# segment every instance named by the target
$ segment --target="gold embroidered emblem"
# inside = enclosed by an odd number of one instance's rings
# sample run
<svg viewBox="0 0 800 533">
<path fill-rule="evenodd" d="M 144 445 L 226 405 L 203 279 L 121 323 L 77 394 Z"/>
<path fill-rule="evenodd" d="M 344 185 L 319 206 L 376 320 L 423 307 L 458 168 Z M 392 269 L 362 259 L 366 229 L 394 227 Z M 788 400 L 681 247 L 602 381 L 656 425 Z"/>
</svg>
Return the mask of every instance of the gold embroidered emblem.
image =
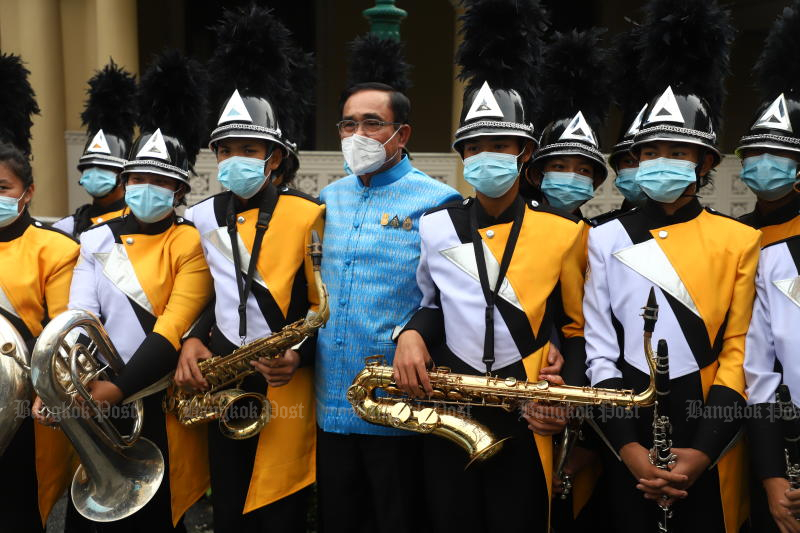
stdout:
<svg viewBox="0 0 800 533">
<path fill-rule="evenodd" d="M 383 226 L 386 226 L 389 222 L 389 214 L 387 213 L 383 213 L 382 215 L 380 224 Z"/>
<path fill-rule="evenodd" d="M 412 229 L 413 225 L 412 221 L 410 217 L 406 217 L 403 222 L 402 226 L 404 230 L 408 231 Z"/>
</svg>

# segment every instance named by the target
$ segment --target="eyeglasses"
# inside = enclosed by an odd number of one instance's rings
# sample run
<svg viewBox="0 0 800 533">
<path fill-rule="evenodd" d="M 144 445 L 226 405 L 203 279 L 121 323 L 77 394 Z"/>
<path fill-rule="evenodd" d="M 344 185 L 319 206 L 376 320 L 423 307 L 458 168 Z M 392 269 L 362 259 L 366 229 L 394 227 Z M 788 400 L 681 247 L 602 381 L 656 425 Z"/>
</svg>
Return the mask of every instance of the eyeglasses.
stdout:
<svg viewBox="0 0 800 533">
<path fill-rule="evenodd" d="M 402 123 L 396 122 L 387 122 L 375 119 L 366 119 L 361 121 L 347 120 L 342 120 L 336 124 L 339 132 L 343 134 L 354 134 L 359 129 L 359 125 L 361 125 L 366 133 L 371 134 L 377 133 L 384 127 L 388 125 L 402 125 Z"/>
</svg>

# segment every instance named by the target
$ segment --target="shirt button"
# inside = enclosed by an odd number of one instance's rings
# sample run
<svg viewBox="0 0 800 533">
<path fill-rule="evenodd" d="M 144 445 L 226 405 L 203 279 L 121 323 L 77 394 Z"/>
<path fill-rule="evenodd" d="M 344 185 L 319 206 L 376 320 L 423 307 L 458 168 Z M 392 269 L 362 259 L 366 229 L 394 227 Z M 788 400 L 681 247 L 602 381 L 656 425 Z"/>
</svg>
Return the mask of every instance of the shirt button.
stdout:
<svg viewBox="0 0 800 533">
<path fill-rule="evenodd" d="M 348 259 L 344 261 L 344 263 L 347 267 L 348 266 L 351 264 L 351 260 L 349 259 Z"/>
<path fill-rule="evenodd" d="M 359 221 L 358 223 L 357 221 L 353 223 L 353 227 L 356 228 L 360 227 L 359 226 Z"/>
<path fill-rule="evenodd" d="M 346 304 L 346 299 L 342 298 L 339 301 L 340 306 L 345 306 Z"/>
<path fill-rule="evenodd" d="M 184 221 L 185 220 L 181 217 L 179 217 L 176 219 L 177 223 L 183 223 Z"/>
<path fill-rule="evenodd" d="M 660 232 L 659 230 L 658 236 L 662 239 L 666 239 L 668 236 L 668 232 L 665 230 L 661 230 Z"/>
<path fill-rule="evenodd" d="M 531 206 L 535 208 L 539 206 L 539 202 L 535 200 L 532 200 L 531 202 Z"/>
<path fill-rule="evenodd" d="M 343 342 L 341 338 L 336 338 L 335 341 L 337 345 L 341 345 Z"/>
<path fill-rule="evenodd" d="M 103 218 L 102 217 L 98 217 L 97 219 L 97 223 L 101 223 L 103 222 Z"/>
<path fill-rule="evenodd" d="M 237 219 L 237 221 L 239 224 L 243 224 L 245 221 L 246 220 L 245 217 L 241 216 L 240 215 Z"/>
<path fill-rule="evenodd" d="M 126 242 L 128 245 L 132 245 L 134 243 L 134 239 L 132 237 L 128 237 L 127 239 L 126 237 Z"/>
<path fill-rule="evenodd" d="M 495 234 L 493 230 L 488 230 L 486 233 L 486 237 L 490 239 L 494 237 Z"/>
</svg>

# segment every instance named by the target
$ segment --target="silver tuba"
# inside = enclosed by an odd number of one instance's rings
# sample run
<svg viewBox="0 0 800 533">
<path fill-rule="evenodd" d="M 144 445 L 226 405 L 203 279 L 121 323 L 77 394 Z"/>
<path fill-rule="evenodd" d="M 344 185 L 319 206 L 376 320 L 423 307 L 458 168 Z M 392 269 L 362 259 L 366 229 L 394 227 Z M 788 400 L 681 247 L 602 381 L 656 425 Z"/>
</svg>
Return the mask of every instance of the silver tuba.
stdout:
<svg viewBox="0 0 800 533">
<path fill-rule="evenodd" d="M 87 382 L 97 379 L 107 379 L 120 371 L 124 364 L 98 318 L 90 312 L 79 310 L 68 310 L 50 321 L 38 338 L 31 357 L 31 375 L 33 386 L 47 410 L 58 419 L 59 425 L 71 442 L 82 462 L 72 480 L 71 493 L 76 509 L 86 518 L 99 522 L 108 522 L 125 518 L 142 508 L 156 493 L 165 472 L 164 459 L 158 447 L 149 440 L 139 437 L 143 419 L 142 401 L 138 400 L 131 403 L 135 416 L 131 435 L 122 435 L 94 401 L 86 387 Z M 92 416 L 70 416 L 78 395 Z M 89 339 L 88 345 L 82 343 L 85 338 Z"/>
<path fill-rule="evenodd" d="M 21 335 L 11 323 L 4 317 L 0 316 L 0 457 L 11 441 L 26 415 L 25 410 L 21 409 L 31 399 L 32 393 L 29 376 L 29 366 L 30 356 L 26 345 Z"/>
</svg>

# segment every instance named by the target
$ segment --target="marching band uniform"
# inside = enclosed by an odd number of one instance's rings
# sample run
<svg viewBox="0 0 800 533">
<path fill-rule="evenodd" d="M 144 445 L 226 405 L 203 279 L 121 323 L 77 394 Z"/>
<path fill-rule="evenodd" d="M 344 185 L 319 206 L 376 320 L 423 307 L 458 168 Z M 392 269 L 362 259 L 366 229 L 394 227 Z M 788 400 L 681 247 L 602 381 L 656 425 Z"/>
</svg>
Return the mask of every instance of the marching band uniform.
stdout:
<svg viewBox="0 0 800 533">
<path fill-rule="evenodd" d="M 308 249 L 312 230 L 323 236 L 324 207 L 315 199 L 287 186 L 299 164 L 296 155 L 289 155 L 288 138 L 299 141 L 304 117 L 308 110 L 297 105 L 301 96 L 293 88 L 277 89 L 288 80 L 314 69 L 307 56 L 286 42 L 287 29 L 266 9 L 253 7 L 243 10 L 226 12 L 217 30 L 218 48 L 209 65 L 218 93 L 224 94 L 217 128 L 211 133 L 210 146 L 216 152 L 224 139 L 253 139 L 266 142 L 272 150 L 281 151 L 285 157 L 276 171 L 283 185 L 277 186 L 263 174 L 263 161 L 255 185 L 265 188 L 244 200 L 234 182 L 226 183 L 232 188 L 190 207 L 185 214 L 200 231 L 203 252 L 212 274 L 216 299 L 203 320 L 207 324 L 191 333 L 207 343 L 212 354 L 225 357 L 241 345 L 273 335 L 289 324 L 320 308 Z M 309 486 L 315 482 L 315 454 L 316 434 L 313 391 L 314 338 L 304 340 L 299 348 L 300 366 L 286 385 L 270 388 L 259 373 L 244 378 L 241 389 L 266 395 L 274 414 L 258 436 L 236 441 L 222 434 L 216 423 L 207 427 L 215 532 L 305 531 Z M 240 306 L 239 278 L 246 276 L 255 249 L 257 254 L 251 292 L 247 295 L 245 316 L 235 310 Z M 305 58 L 288 72 L 280 70 L 288 55 Z M 237 239 L 240 259 L 238 266 L 231 244 L 232 234 Z M 235 68 L 244 56 L 252 63 L 242 70 Z M 267 220 L 266 232 L 259 230 Z"/>
<path fill-rule="evenodd" d="M 407 431 L 369 424 L 356 415 L 346 397 L 346 391 L 368 357 L 381 353 L 391 365 L 395 351 L 393 337 L 412 315 L 421 297 L 413 276 L 419 259 L 419 217 L 428 209 L 460 197 L 456 191 L 416 169 L 406 154 L 395 165 L 371 176 L 367 187 L 358 175 L 352 173 L 322 189 L 321 199 L 326 206 L 326 235 L 321 272 L 330 294 L 331 310 L 327 326 L 319 331 L 316 366 L 318 507 L 321 527 L 326 531 L 405 531 L 424 526 L 416 520 L 420 514 L 408 511 L 419 502 L 414 494 L 417 484 L 408 473 L 418 465 L 419 437 Z M 395 41 L 368 35 L 353 41 L 348 87 L 376 82 L 401 94 L 408 88 L 401 45 Z M 384 154 L 382 165 L 395 154 Z"/>
<path fill-rule="evenodd" d="M 789 154 L 800 159 L 800 137 L 795 133 L 800 125 L 800 105 L 797 69 L 800 64 L 789 51 L 794 49 L 791 44 L 800 28 L 800 3 L 795 0 L 774 23 L 753 71 L 765 97 L 748 132 L 742 139 L 736 152 L 743 160 L 742 179 L 758 197 L 754 210 L 738 219 L 762 232 L 762 249 L 756 281 L 756 300 L 746 341 L 744 369 L 746 374 L 748 404 L 756 408 L 748 420 L 748 436 L 751 448 L 752 477 L 751 482 L 751 526 L 754 531 L 777 532 L 778 528 L 771 513 L 762 480 L 786 475 L 781 424 L 771 417 L 769 410 L 776 402 L 776 387 L 783 382 L 787 385 L 796 404 L 800 391 L 794 378 L 789 346 L 795 336 L 791 320 L 798 313 L 796 295 L 787 284 L 797 276 L 796 258 L 800 228 L 800 197 L 795 189 L 798 164 Z M 777 209 L 769 205 L 771 200 L 779 203 Z"/>
<path fill-rule="evenodd" d="M 735 153 L 743 160 L 742 179 L 758 198 L 754 210 L 740 217 L 741 221 L 762 231 L 762 247 L 800 233 L 800 195 L 793 188 L 800 158 L 800 138 L 796 132 L 800 126 L 800 87 L 797 76 L 800 63 L 795 58 L 792 42 L 800 26 L 799 4 L 794 2 L 775 23 L 765 42 L 765 47 L 754 68 L 754 74 L 759 83 L 764 99 L 757 112 L 755 120 L 746 135 L 742 137 Z M 776 202 L 778 207 L 771 207 L 771 202 Z"/>
<path fill-rule="evenodd" d="M 0 228 L 0 314 L 10 322 L 31 349 L 45 322 L 66 309 L 70 282 L 79 247 L 72 238 L 32 218 L 26 206 L 19 215 Z M 6 480 L 0 487 L 0 514 L 27 531 L 43 531 L 49 514 L 70 479 L 72 451 L 68 441 L 60 430 L 53 430 L 34 423 L 29 417 L 29 403 L 25 406 L 4 406 L 16 410 L 25 419 L 0 457 L 0 468 Z M 1 54 L 0 69 L 4 74 L 4 89 L 0 94 L 0 140 L 9 158 L 0 162 L 12 174 L 14 157 L 29 159 L 31 115 L 38 114 L 39 109 L 27 78 L 28 72 L 18 56 Z"/>
<path fill-rule="evenodd" d="M 599 41 L 599 30 L 558 34 L 545 50 L 542 68 L 542 101 L 543 119 L 548 121 L 542 134 L 540 146 L 531 164 L 541 177 L 544 198 L 550 205 L 566 209 L 583 220 L 581 236 L 582 253 L 580 268 L 581 273 L 586 272 L 589 229 L 600 221 L 615 216 L 613 212 L 589 219 L 583 216 L 580 207 L 594 196 L 594 191 L 606 180 L 608 173 L 605 158 L 599 148 L 597 132 L 604 122 L 611 99 L 611 80 L 608 74 L 609 58 Z M 560 533 L 581 529 L 575 520 L 590 498 L 600 470 L 600 463 L 596 461 L 574 475 L 573 492 L 564 499 L 555 496 L 552 503 L 554 529 Z M 585 374 L 585 352 L 579 352 L 566 359 L 561 374 L 568 385 L 588 385 Z M 565 156 L 578 157 L 593 168 L 592 177 L 578 172 L 546 172 L 547 161 Z M 577 435 L 584 437 L 575 446 L 591 449 L 599 447 L 588 424 L 581 424 Z M 597 517 L 583 516 L 581 520 L 594 522 Z"/>
<path fill-rule="evenodd" d="M 711 466 L 687 489 L 688 497 L 673 504 L 670 531 L 738 531 L 748 512 L 743 466 L 745 448 L 736 439 L 740 421 L 713 415 L 713 411 L 738 409 L 744 405 L 744 376 L 742 370 L 744 339 L 751 315 L 760 233 L 702 206 L 695 198 L 669 216 L 655 200 L 589 231 L 589 269 L 585 289 L 584 307 L 588 376 L 593 386 L 644 390 L 649 378 L 641 344 L 642 326 L 640 310 L 650 289 L 655 286 L 660 315 L 652 338 L 668 340 L 671 399 L 672 447 L 700 450 L 711 459 Z M 721 81 L 727 69 L 727 47 L 732 35 L 727 13 L 712 4 L 690 3 L 683 8 L 688 12 L 674 12 L 674 3 L 656 0 L 650 4 L 649 23 L 643 31 L 643 72 L 657 97 L 651 101 L 631 149 L 636 152 L 645 144 L 659 141 L 690 144 L 713 156 L 714 166 L 720 162 L 714 125 L 721 100 Z M 616 531 L 640 531 L 655 527 L 660 512 L 655 502 L 643 499 L 627 467 L 617 460 L 605 463 L 613 490 L 612 515 Z M 606 435 L 616 451 L 634 441 L 649 449 L 652 443 L 652 407 L 632 417 L 611 413 L 606 423 Z M 711 39 L 721 47 L 714 56 L 688 59 L 676 48 Z M 684 25 L 685 19 L 715 21 L 717 25 Z M 663 89 L 675 72 L 683 72 L 688 79 L 670 81 L 673 85 Z M 705 176 L 693 176 L 701 185 Z"/>
<path fill-rule="evenodd" d="M 211 278 L 201 250 L 199 233 L 190 222 L 174 214 L 172 198 L 156 213 L 151 212 L 149 200 L 140 203 L 132 194 L 135 186 L 169 190 L 155 185 L 131 185 L 131 174 L 164 176 L 178 183 L 179 190 L 188 190 L 190 170 L 199 149 L 198 131 L 204 121 L 204 86 L 202 69 L 196 62 L 185 59 L 176 52 L 166 52 L 159 55 L 142 78 L 140 98 L 143 104 L 140 119 L 143 132 L 132 146 L 130 159 L 124 164 L 122 176 L 131 213 L 89 229 L 81 235 L 81 259 L 76 267 L 70 291 L 69 308 L 91 311 L 100 318 L 112 342 L 126 365 L 113 382 L 127 398 L 174 372 L 182 339 L 202 311 L 211 294 Z M 143 398 L 145 415 L 142 435 L 155 443 L 161 450 L 165 460 L 166 474 L 155 496 L 145 507 L 125 519 L 95 526 L 102 531 L 162 531 L 183 530 L 182 515 L 205 491 L 208 485 L 204 428 L 187 428 L 179 424 L 172 414 L 163 414 L 163 391 Z M 170 84 L 180 84 L 184 91 L 178 98 L 162 91 Z"/>
<path fill-rule="evenodd" d="M 126 214 L 124 196 L 119 176 L 123 168 L 131 144 L 135 122 L 135 105 L 136 83 L 134 77 L 112 61 L 89 80 L 89 97 L 81 117 L 88 130 L 90 137 L 79 160 L 78 170 L 82 172 L 80 183 L 93 198 L 93 203 L 80 206 L 75 213 L 55 222 L 52 226 L 76 237 L 91 226 Z M 120 197 L 108 203 L 102 200 L 116 195 Z"/>
<path fill-rule="evenodd" d="M 421 253 L 416 282 L 422 294 L 421 306 L 404 328 L 420 333 L 435 364 L 451 368 L 453 372 L 479 375 L 488 372 L 500 377 L 536 381 L 546 361 L 555 330 L 565 359 L 583 359 L 581 298 L 582 294 L 583 223 L 579 219 L 533 200 L 527 201 L 517 194 L 509 207 L 495 218 L 484 211 L 482 196 L 448 204 L 425 213 L 420 220 Z M 427 436 L 423 442 L 426 498 L 435 503 L 430 510 L 435 531 L 546 531 L 549 527 L 549 502 L 553 457 L 552 437 L 533 433 L 518 413 L 492 408 L 471 407 L 469 415 L 488 427 L 498 440 L 511 436 L 497 456 L 464 469 L 466 457 L 445 440 Z M 463 78 L 470 78 L 454 146 L 465 158 L 465 178 L 483 195 L 499 198 L 511 193 L 519 172 L 519 161 L 509 161 L 508 179 L 497 191 L 481 170 L 482 160 L 491 161 L 489 169 L 499 166 L 507 155 L 484 151 L 472 156 L 464 150 L 479 138 L 510 137 L 518 140 L 521 154 L 536 144 L 525 87 L 514 87 L 488 65 L 476 62 L 472 54 L 476 46 L 485 44 L 484 33 L 493 31 L 486 24 L 485 11 L 502 9 L 494 2 L 474 2 L 464 16 L 465 40 L 459 52 Z M 519 73 L 524 70 L 525 49 L 516 49 L 491 59 Z M 494 15 L 497 20 L 513 21 L 525 28 L 536 15 L 509 2 L 507 17 Z M 547 243 L 546 247 L 532 247 L 531 243 Z M 518 54 L 513 62 L 507 54 Z"/>
</svg>

